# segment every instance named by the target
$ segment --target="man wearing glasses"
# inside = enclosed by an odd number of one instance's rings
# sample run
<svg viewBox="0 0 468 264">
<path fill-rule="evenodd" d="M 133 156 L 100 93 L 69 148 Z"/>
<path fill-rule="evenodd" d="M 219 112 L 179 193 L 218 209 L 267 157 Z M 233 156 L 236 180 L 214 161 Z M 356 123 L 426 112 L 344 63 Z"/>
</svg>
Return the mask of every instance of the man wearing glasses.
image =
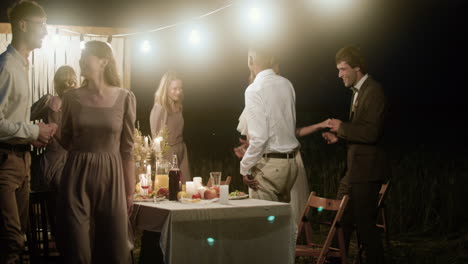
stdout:
<svg viewBox="0 0 468 264">
<path fill-rule="evenodd" d="M 58 125 L 41 123 L 34 125 L 29 123 L 31 101 L 29 83 L 29 63 L 28 58 L 32 50 L 42 47 L 42 39 L 47 35 L 46 22 L 46 12 L 36 2 L 24 1 L 10 9 L 8 14 L 12 30 L 12 41 L 5 52 L 0 55 L 0 253 L 0 264 L 7 263 L 16 263 L 24 245 L 24 234 L 28 221 L 30 153 L 30 144 L 40 147 L 46 145 L 52 138 Z"/>
</svg>

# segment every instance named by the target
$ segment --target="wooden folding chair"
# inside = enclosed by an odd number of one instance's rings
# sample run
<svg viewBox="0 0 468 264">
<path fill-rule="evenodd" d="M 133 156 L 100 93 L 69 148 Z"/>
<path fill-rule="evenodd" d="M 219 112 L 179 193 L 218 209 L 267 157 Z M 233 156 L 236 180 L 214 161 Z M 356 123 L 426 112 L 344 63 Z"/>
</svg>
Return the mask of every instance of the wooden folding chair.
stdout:
<svg viewBox="0 0 468 264">
<path fill-rule="evenodd" d="M 388 192 L 388 190 L 390 186 L 390 182 L 389 180 L 386 184 L 382 184 L 381 188 L 379 192 L 378 211 L 377 221 L 376 226 L 382 229 L 385 235 L 386 243 L 388 247 L 389 244 L 389 239 L 388 224 L 386 212 L 386 205 L 385 203 Z"/>
<path fill-rule="evenodd" d="M 227 176 L 225 181 L 221 181 L 220 184 L 223 185 L 229 185 L 231 181 L 231 176 Z M 207 187 L 211 187 L 212 186 L 211 179 L 212 178 L 210 178 L 207 183 Z"/>
<path fill-rule="evenodd" d="M 316 192 L 312 192 L 309 197 L 308 201 L 302 215 L 302 218 L 298 225 L 298 237 L 305 230 L 306 241 L 306 245 L 296 245 L 296 256 L 308 256 L 317 258 L 316 264 L 323 264 L 328 257 L 332 257 L 341 258 L 342 263 L 346 264 L 346 252 L 342 228 L 340 224 L 341 219 L 349 198 L 347 194 L 340 200 L 329 199 L 316 196 Z M 326 226 L 329 228 L 328 234 L 323 244 L 317 244 L 312 241 L 312 237 L 313 237 L 311 224 L 318 224 Z M 319 211 L 323 211 L 323 210 L 336 212 L 332 222 L 325 222 L 315 221 L 309 217 L 311 208 L 315 208 Z M 339 245 L 339 248 L 335 248 L 331 247 L 332 240 L 337 237 Z"/>
</svg>

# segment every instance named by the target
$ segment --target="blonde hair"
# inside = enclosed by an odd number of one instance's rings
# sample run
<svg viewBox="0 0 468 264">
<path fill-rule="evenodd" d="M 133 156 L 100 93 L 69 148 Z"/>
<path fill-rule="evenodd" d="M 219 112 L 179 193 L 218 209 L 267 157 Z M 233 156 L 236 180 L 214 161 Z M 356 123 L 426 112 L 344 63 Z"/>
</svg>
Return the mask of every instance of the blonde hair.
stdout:
<svg viewBox="0 0 468 264">
<path fill-rule="evenodd" d="M 168 95 L 170 86 L 172 81 L 178 80 L 182 81 L 180 77 L 177 72 L 171 71 L 167 71 L 163 76 L 160 81 L 159 86 L 155 93 L 155 96 L 154 103 L 160 104 L 164 109 L 169 112 L 172 112 L 173 108 L 172 107 L 171 100 Z M 182 109 L 183 93 L 182 93 L 180 101 L 176 102 L 173 102 L 174 108 L 181 111 Z"/>
<path fill-rule="evenodd" d="M 54 76 L 54 89 L 57 94 L 61 99 L 63 94 L 66 90 L 68 90 L 74 88 L 76 88 L 77 82 L 77 77 L 75 72 L 73 68 L 67 65 L 62 65 L 64 66 L 59 67 L 56 72 Z"/>
</svg>

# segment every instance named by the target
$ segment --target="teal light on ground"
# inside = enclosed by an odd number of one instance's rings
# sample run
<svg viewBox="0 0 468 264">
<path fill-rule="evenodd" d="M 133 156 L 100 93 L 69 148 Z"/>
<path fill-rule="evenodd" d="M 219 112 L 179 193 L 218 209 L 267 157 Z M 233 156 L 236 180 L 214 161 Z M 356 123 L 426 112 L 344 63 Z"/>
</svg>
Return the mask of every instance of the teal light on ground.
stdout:
<svg viewBox="0 0 468 264">
<path fill-rule="evenodd" d="M 210 237 L 208 239 L 207 237 L 207 242 L 209 246 L 213 246 L 215 242 L 215 239 Z"/>
<path fill-rule="evenodd" d="M 276 217 L 274 216 L 269 216 L 268 215 L 267 220 L 269 223 L 273 223 L 274 222 Z"/>
<path fill-rule="evenodd" d="M 317 208 L 318 213 L 319 212 L 322 212 L 323 211 L 323 207 L 321 206 Z"/>
</svg>

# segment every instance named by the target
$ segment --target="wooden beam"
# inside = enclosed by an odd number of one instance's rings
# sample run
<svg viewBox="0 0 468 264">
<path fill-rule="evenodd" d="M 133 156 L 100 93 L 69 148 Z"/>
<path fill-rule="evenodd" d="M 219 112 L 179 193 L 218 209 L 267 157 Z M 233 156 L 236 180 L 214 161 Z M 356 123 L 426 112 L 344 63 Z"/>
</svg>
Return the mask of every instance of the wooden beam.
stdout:
<svg viewBox="0 0 468 264">
<path fill-rule="evenodd" d="M 50 26 L 58 27 L 62 29 L 65 29 L 80 33 L 81 34 L 94 34 L 107 36 L 110 35 L 122 34 L 135 32 L 137 31 L 130 29 L 132 28 L 124 28 L 102 27 L 98 27 L 78 26 L 56 25 L 52 25 Z M 9 23 L 0 23 L 0 33 L 11 33 L 11 28 Z M 68 35 L 66 34 L 75 35 L 72 33 L 68 33 L 64 31 L 65 32 L 61 32 L 61 34 Z"/>
</svg>

